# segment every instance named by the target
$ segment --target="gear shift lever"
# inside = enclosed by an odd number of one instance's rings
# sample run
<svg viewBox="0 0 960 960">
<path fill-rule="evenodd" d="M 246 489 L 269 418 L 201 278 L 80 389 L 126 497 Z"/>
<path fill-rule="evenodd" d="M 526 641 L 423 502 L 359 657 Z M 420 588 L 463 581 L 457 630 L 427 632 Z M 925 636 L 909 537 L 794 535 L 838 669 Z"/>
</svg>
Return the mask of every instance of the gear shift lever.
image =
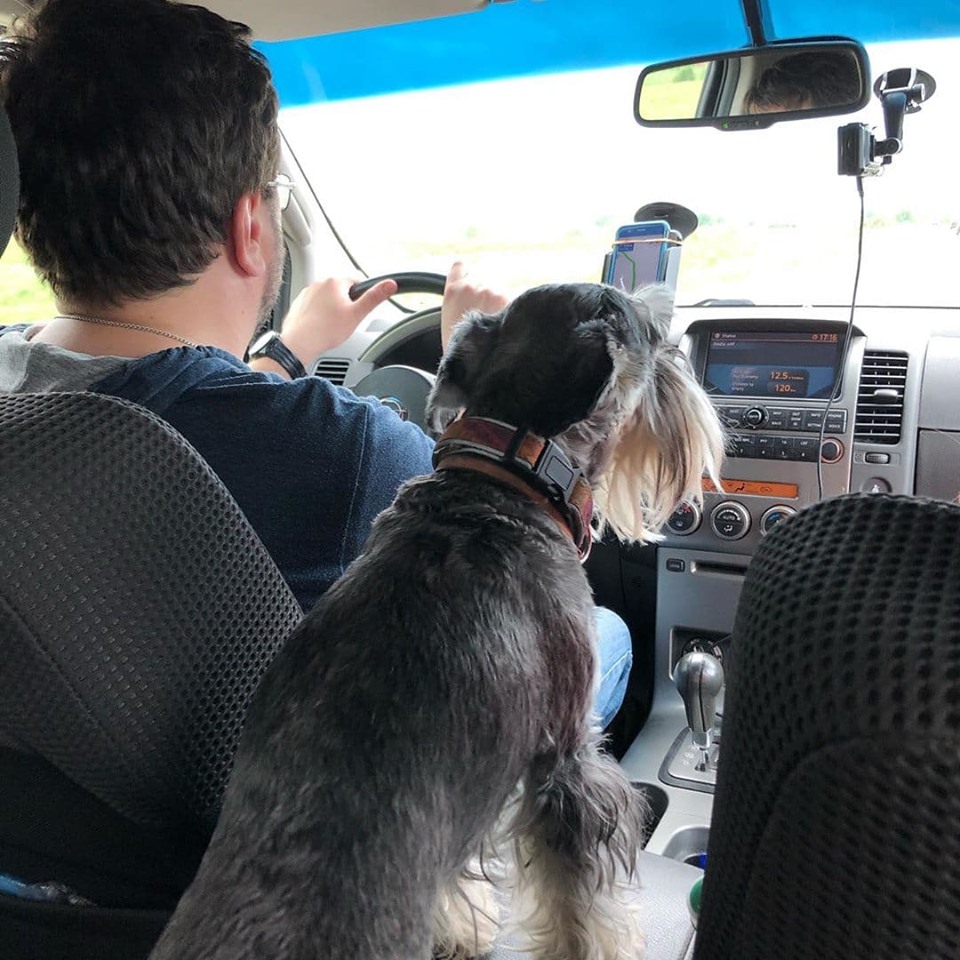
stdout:
<svg viewBox="0 0 960 960">
<path fill-rule="evenodd" d="M 693 743 L 701 750 L 703 761 L 702 769 L 706 769 L 716 714 L 717 701 L 724 682 L 723 668 L 716 658 L 704 652 L 692 652 L 681 657 L 674 670 L 674 680 L 685 706 L 687 722 L 692 734 Z"/>
</svg>

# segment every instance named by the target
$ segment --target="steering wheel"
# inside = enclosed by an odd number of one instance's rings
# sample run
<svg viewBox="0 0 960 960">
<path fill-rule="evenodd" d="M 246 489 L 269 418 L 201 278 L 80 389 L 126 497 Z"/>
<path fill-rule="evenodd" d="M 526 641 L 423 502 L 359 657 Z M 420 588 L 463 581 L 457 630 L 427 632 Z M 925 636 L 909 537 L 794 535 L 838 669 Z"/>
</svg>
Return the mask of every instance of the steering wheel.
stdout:
<svg viewBox="0 0 960 960">
<path fill-rule="evenodd" d="M 401 417 L 427 429 L 425 417 L 426 403 L 435 380 L 434 373 L 410 365 L 396 364 L 378 365 L 378 360 L 412 337 L 437 328 L 439 307 L 432 307 L 410 315 L 394 325 L 371 345 L 360 358 L 364 362 L 373 363 L 376 368 L 360 379 L 352 388 L 357 395 L 375 397 L 398 413 Z M 397 294 L 418 293 L 432 293 L 442 296 L 447 278 L 442 274 L 426 272 L 395 272 L 364 280 L 350 288 L 349 295 L 354 301 L 380 282 L 389 279 L 397 283 Z"/>
<path fill-rule="evenodd" d="M 413 293 L 433 293 L 443 296 L 447 276 L 438 273 L 413 271 L 390 273 L 359 282 L 350 288 L 349 295 L 352 300 L 356 300 L 374 286 L 386 280 L 392 280 L 396 282 L 398 295 Z"/>
</svg>

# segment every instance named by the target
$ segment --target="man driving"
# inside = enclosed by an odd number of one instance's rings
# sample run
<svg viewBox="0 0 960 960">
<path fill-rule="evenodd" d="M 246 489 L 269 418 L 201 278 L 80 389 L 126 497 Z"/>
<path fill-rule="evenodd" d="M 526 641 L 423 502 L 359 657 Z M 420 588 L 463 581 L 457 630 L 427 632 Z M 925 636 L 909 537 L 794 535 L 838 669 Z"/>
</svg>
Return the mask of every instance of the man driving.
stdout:
<svg viewBox="0 0 960 960">
<path fill-rule="evenodd" d="M 16 237 L 56 297 L 58 315 L 37 326 L 8 328 L 0 334 L 0 390 L 15 392 L 90 390 L 138 403 L 165 419 L 192 443 L 234 496 L 304 609 L 309 609 L 360 552 L 374 517 L 391 502 L 401 482 L 431 470 L 432 440 L 383 406 L 307 373 L 321 354 L 344 341 L 371 311 L 397 290 L 393 281 L 384 281 L 353 303 L 346 294 L 354 280 L 331 279 L 309 285 L 296 298 L 277 337 L 247 364 L 243 359 L 253 337 L 267 325 L 280 290 L 284 253 L 280 214 L 292 188 L 279 173 L 278 101 L 265 59 L 250 46 L 247 29 L 201 8 L 162 0 L 50 0 L 20 22 L 0 46 L 0 99 L 9 115 L 20 157 L 22 183 Z M 599 610 L 601 679 L 596 708 L 606 724 L 623 698 L 631 660 L 629 633 L 618 617 Z M 471 281 L 459 263 L 449 273 L 441 314 L 444 343 L 465 309 L 498 310 L 506 299 Z"/>
</svg>

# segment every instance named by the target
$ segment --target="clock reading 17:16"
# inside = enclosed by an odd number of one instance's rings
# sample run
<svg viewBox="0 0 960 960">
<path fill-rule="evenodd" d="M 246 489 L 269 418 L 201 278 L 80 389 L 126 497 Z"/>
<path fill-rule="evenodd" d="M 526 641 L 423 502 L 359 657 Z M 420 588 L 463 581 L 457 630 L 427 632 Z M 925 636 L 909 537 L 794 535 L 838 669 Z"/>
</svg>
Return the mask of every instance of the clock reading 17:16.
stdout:
<svg viewBox="0 0 960 960">
<path fill-rule="evenodd" d="M 839 333 L 814 333 L 810 335 L 811 342 L 832 343 L 839 343 Z"/>
</svg>

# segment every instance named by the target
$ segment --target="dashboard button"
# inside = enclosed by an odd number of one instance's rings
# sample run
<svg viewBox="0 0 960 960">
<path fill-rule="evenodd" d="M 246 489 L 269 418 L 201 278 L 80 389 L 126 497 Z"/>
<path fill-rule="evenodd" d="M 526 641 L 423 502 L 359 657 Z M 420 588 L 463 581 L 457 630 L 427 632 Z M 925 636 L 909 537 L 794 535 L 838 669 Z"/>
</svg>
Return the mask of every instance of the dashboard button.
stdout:
<svg viewBox="0 0 960 960">
<path fill-rule="evenodd" d="M 776 505 L 765 511 L 760 520 L 759 527 L 761 534 L 765 536 L 779 523 L 788 518 L 795 515 L 797 511 L 793 508 L 785 505 Z"/>
<path fill-rule="evenodd" d="M 679 536 L 686 536 L 698 529 L 702 521 L 702 512 L 696 505 L 688 503 L 682 503 L 673 513 L 667 521 L 667 526 L 670 531 Z"/>
<path fill-rule="evenodd" d="M 803 429 L 804 419 L 804 412 L 801 410 L 790 410 L 787 419 L 787 429 L 796 431 L 800 431 Z"/>
<path fill-rule="evenodd" d="M 774 459 L 783 460 L 790 460 L 794 459 L 795 447 L 795 439 L 790 437 L 776 437 L 774 440 Z"/>
<path fill-rule="evenodd" d="M 765 425 L 768 419 L 768 411 L 764 408 L 759 406 L 747 408 L 743 415 L 743 421 L 744 425 L 755 428 L 761 427 Z"/>
<path fill-rule="evenodd" d="M 685 562 L 683 559 L 675 558 L 667 558 L 665 565 L 666 570 L 670 572 L 685 572 Z"/>
<path fill-rule="evenodd" d="M 891 485 L 886 479 L 874 477 L 864 481 L 860 488 L 861 492 L 875 494 L 890 493 L 892 489 Z"/>
<path fill-rule="evenodd" d="M 786 429 L 788 411 L 781 409 L 774 409 L 769 411 L 767 426 L 772 429 Z"/>
<path fill-rule="evenodd" d="M 846 433 L 847 410 L 833 410 L 826 414 L 826 431 L 833 433 Z"/>
<path fill-rule="evenodd" d="M 838 462 L 843 457 L 844 449 L 843 444 L 837 439 L 831 438 L 824 440 L 820 448 L 820 458 L 822 462 L 830 464 Z"/>
<path fill-rule="evenodd" d="M 718 408 L 718 411 L 725 420 L 731 426 L 740 426 L 742 415 L 745 408 L 738 406 L 723 406 Z"/>
<path fill-rule="evenodd" d="M 795 459 L 800 461 L 809 462 L 816 462 L 819 448 L 819 440 L 815 437 L 799 437 L 794 440 L 795 448 Z"/>
<path fill-rule="evenodd" d="M 738 436 L 733 439 L 733 444 L 734 456 L 744 458 L 755 458 L 757 455 L 757 450 L 756 443 L 758 438 L 751 436 Z"/>
<path fill-rule="evenodd" d="M 824 410 L 805 410 L 803 413 L 803 429 L 806 431 L 819 431 L 823 423 L 824 415 Z"/>
<path fill-rule="evenodd" d="M 866 463 L 875 464 L 890 464 L 890 453 L 872 452 L 866 452 L 864 459 Z"/>
<path fill-rule="evenodd" d="M 770 436 L 759 436 L 755 438 L 756 442 L 756 457 L 760 459 L 775 459 L 775 442 L 777 438 Z"/>
<path fill-rule="evenodd" d="M 750 514 L 743 505 L 734 501 L 726 501 L 715 507 L 711 515 L 711 525 L 715 534 L 723 540 L 736 540 L 742 538 L 749 531 L 751 523 Z"/>
</svg>

